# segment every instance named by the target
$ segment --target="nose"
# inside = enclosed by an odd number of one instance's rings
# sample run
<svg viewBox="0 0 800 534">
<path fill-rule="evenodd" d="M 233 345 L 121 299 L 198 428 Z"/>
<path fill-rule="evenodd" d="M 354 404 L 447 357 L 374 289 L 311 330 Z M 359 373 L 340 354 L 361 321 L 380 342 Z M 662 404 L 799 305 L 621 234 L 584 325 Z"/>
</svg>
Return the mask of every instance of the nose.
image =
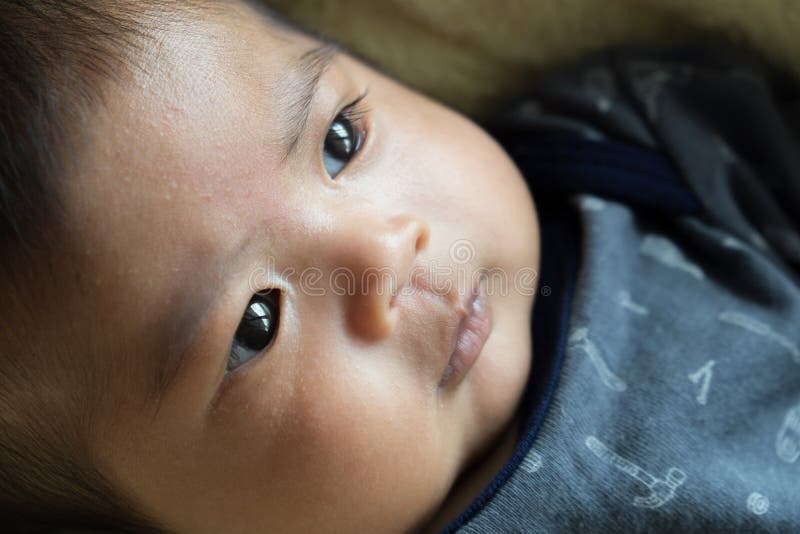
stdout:
<svg viewBox="0 0 800 534">
<path fill-rule="evenodd" d="M 397 320 L 393 297 L 408 283 L 420 252 L 428 243 L 430 231 L 429 225 L 419 217 L 407 214 L 399 214 L 385 218 L 365 219 L 360 217 L 349 219 L 339 233 L 342 239 L 337 239 L 337 256 L 339 261 L 331 278 L 335 291 L 343 300 L 347 327 L 350 333 L 365 340 L 375 341 L 388 336 L 393 330 Z"/>
</svg>

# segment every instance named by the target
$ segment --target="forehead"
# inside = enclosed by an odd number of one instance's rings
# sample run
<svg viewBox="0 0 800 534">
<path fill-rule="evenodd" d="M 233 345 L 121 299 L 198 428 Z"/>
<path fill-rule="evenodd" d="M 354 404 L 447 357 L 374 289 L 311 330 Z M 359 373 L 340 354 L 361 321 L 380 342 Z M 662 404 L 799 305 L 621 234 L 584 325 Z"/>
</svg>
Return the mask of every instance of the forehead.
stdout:
<svg viewBox="0 0 800 534">
<path fill-rule="evenodd" d="M 180 314 L 193 311 L 188 303 L 199 303 L 213 295 L 221 281 L 239 266 L 220 262 L 242 244 L 231 238 L 248 215 L 246 198 L 257 190 L 266 203 L 262 208 L 278 215 L 285 204 L 274 176 L 279 162 L 279 129 L 284 83 L 282 76 L 312 42 L 306 38 L 283 31 L 265 23 L 262 17 L 243 5 L 215 17 L 163 30 L 143 56 L 144 67 L 108 90 L 104 106 L 89 120 L 88 143 L 79 163 L 80 172 L 67 183 L 66 201 L 77 244 L 81 276 L 91 288 L 84 301 L 105 327 L 92 335 L 105 337 L 116 354 L 124 346 L 130 357 L 115 359 L 115 366 L 132 365 L 144 374 L 151 364 L 140 355 L 162 353 L 176 337 L 187 335 L 193 324 Z"/>
</svg>

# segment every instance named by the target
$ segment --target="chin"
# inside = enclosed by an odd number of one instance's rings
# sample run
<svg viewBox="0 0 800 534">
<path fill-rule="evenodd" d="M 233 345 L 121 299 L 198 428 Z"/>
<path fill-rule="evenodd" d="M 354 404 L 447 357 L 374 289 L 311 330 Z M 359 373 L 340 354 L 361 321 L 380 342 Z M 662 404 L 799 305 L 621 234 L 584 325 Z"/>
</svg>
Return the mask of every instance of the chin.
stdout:
<svg viewBox="0 0 800 534">
<path fill-rule="evenodd" d="M 524 325 L 519 324 L 503 339 L 500 335 L 503 331 L 495 332 L 495 339 L 490 338 L 473 371 L 470 384 L 476 401 L 475 412 L 479 419 L 477 423 L 486 431 L 495 434 L 499 432 L 514 418 L 520 403 L 527 381 L 532 361 L 530 332 L 528 314 L 520 314 L 525 316 Z"/>
</svg>

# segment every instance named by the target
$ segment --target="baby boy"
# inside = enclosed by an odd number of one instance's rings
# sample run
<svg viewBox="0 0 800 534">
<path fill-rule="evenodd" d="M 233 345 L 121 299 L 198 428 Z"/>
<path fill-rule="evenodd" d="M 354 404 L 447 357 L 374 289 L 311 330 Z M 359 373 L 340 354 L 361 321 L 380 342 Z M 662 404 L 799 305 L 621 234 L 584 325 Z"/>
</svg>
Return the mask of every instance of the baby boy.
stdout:
<svg viewBox="0 0 800 534">
<path fill-rule="evenodd" d="M 534 205 L 520 173 L 500 146 L 472 122 L 391 80 L 335 48 L 282 26 L 256 5 L 243 2 L 77 2 L 14 2 L 3 6 L 3 190 L 4 210 L 2 376 L 2 524 L 26 520 L 144 532 L 144 524 L 184 533 L 406 531 L 455 514 L 477 494 L 510 455 L 518 427 L 515 416 L 531 362 L 530 318 L 534 292 L 491 292 L 481 274 L 493 269 L 511 273 L 538 267 L 539 242 Z M 22 202 L 31 202 L 43 215 L 28 221 Z"/>
<path fill-rule="evenodd" d="M 339 49 L 288 27 L 252 1 L 23 2 L 1 6 L 3 327 L 0 337 L 0 522 L 14 533 L 56 530 L 187 533 L 493 531 L 728 529 L 785 529 L 797 525 L 800 436 L 800 356 L 795 326 L 800 320 L 792 204 L 800 198 L 794 141 L 758 76 L 711 55 L 605 55 L 544 80 L 526 101 L 490 125 L 515 160 L 474 123 L 389 79 Z"/>
</svg>

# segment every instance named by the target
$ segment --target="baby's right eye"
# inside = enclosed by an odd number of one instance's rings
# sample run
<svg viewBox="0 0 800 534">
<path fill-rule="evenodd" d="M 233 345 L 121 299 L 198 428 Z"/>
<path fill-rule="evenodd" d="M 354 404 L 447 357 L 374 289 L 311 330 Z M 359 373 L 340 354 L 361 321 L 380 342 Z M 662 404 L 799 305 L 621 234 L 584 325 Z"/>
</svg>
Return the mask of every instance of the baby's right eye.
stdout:
<svg viewBox="0 0 800 534">
<path fill-rule="evenodd" d="M 268 348 L 272 344 L 277 332 L 279 321 L 279 298 L 280 294 L 278 290 L 267 290 L 253 295 L 235 333 L 231 347 L 226 370 L 230 372 L 234 370 Z"/>
</svg>

